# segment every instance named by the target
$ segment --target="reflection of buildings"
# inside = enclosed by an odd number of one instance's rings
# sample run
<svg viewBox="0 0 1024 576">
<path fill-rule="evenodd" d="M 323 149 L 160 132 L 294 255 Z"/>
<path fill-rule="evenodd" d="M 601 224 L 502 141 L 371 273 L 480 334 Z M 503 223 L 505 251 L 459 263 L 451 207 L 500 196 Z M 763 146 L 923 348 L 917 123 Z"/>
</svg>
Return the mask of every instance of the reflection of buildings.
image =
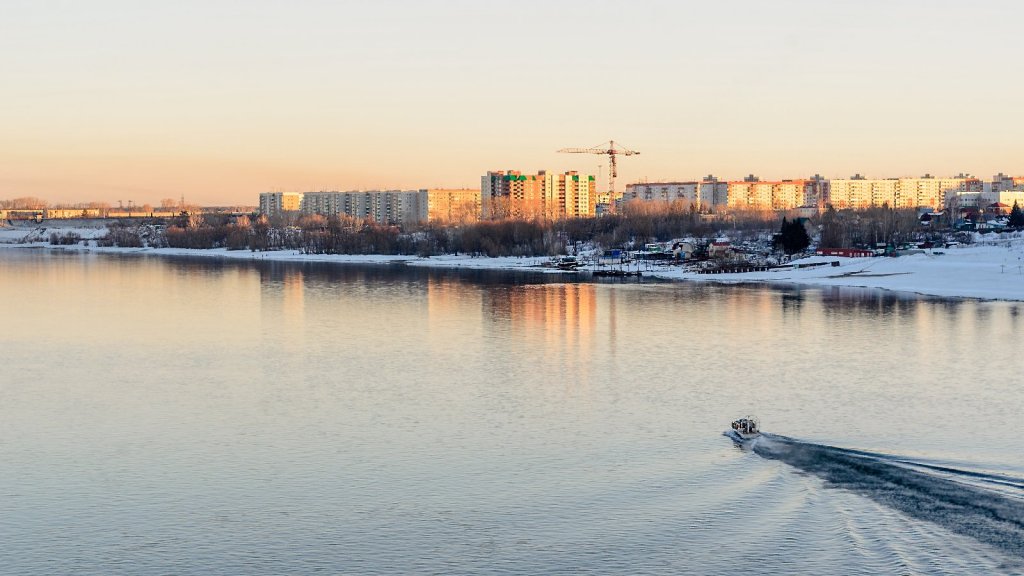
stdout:
<svg viewBox="0 0 1024 576">
<path fill-rule="evenodd" d="M 305 312 L 305 278 L 302 273 L 302 269 L 295 264 L 283 262 L 268 262 L 260 268 L 260 289 L 263 294 L 264 305 L 276 303 L 280 303 L 280 311 L 284 321 L 301 322 Z"/>
<path fill-rule="evenodd" d="M 922 300 L 916 295 L 885 291 L 871 288 L 845 287 L 823 287 L 819 289 L 823 313 L 829 316 L 874 314 L 879 315 L 894 315 L 901 316 L 915 313 Z"/>
<path fill-rule="evenodd" d="M 304 294 L 305 282 L 303 273 L 300 268 L 288 268 L 283 276 L 281 289 L 282 303 L 282 312 L 287 317 L 300 316 L 304 314 Z"/>
<path fill-rule="evenodd" d="M 596 286 L 591 284 L 541 284 L 486 291 L 484 305 L 486 317 L 498 322 L 506 322 L 516 332 L 524 333 L 531 339 L 541 339 L 550 345 L 545 350 L 565 356 L 565 361 L 585 366 L 590 361 L 595 333 L 597 314 Z M 576 351 L 577 357 L 571 358 L 568 351 Z"/>
<path fill-rule="evenodd" d="M 445 324 L 458 325 L 458 329 L 464 329 L 471 324 L 480 325 L 469 321 L 467 314 L 473 314 L 475 318 L 479 318 L 480 303 L 482 299 L 481 291 L 470 287 L 467 283 L 456 278 L 447 278 L 430 275 L 425 279 L 426 285 L 427 311 L 431 332 L 430 336 L 433 343 L 442 347 L 446 346 L 449 341 L 444 335 Z"/>
</svg>

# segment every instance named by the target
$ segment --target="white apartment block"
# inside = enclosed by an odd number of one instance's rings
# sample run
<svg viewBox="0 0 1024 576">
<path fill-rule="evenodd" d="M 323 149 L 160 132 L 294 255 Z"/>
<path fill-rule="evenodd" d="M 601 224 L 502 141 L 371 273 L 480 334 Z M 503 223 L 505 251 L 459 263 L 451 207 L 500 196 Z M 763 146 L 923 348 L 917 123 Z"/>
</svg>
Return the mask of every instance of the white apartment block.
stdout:
<svg viewBox="0 0 1024 576">
<path fill-rule="evenodd" d="M 707 209 L 712 209 L 720 207 L 726 207 L 728 204 L 728 182 L 720 181 L 716 178 L 709 175 L 700 183 L 700 199 L 701 207 Z"/>
<path fill-rule="evenodd" d="M 790 210 L 809 205 L 817 205 L 820 190 L 824 181 L 819 179 L 803 180 L 761 181 L 751 176 L 743 181 L 732 181 L 728 183 L 727 205 L 730 209 L 743 210 Z"/>
<path fill-rule="evenodd" d="M 868 179 L 858 176 L 847 179 L 834 179 L 830 181 L 827 203 L 837 209 L 851 208 L 860 209 L 886 205 L 893 208 L 914 208 L 925 207 L 937 210 L 944 209 L 953 199 L 970 201 L 973 195 L 980 194 L 983 190 L 982 182 L 976 178 L 965 176 L 942 178 L 927 175 L 920 178 L 904 178 Z"/>
<path fill-rule="evenodd" d="M 695 182 L 662 182 L 627 184 L 622 198 L 624 202 L 635 201 L 643 201 L 648 202 L 655 201 L 669 203 L 682 203 L 685 207 L 700 206 L 701 202 L 701 183 Z"/>
<path fill-rule="evenodd" d="M 729 183 L 728 196 L 728 207 L 733 210 L 740 209 L 766 210 L 772 208 L 772 182 L 744 181 L 734 181 Z"/>
<path fill-rule="evenodd" d="M 298 212 L 301 208 L 303 194 L 292 192 L 265 192 L 260 194 L 259 203 L 259 212 L 268 216 L 275 216 L 287 212 Z"/>
<path fill-rule="evenodd" d="M 987 204 L 996 203 L 1000 203 L 1005 205 L 1011 207 L 1016 203 L 1024 211 L 1024 188 L 1015 190 L 1003 190 L 992 194 L 992 198 L 987 199 L 992 201 Z"/>
<path fill-rule="evenodd" d="M 620 202 L 639 201 L 655 201 L 669 203 L 680 203 L 687 208 L 708 209 L 727 206 L 728 200 L 728 183 L 718 181 L 714 176 L 709 176 L 700 181 L 668 182 L 648 182 L 628 184 Z"/>
<path fill-rule="evenodd" d="M 372 220 L 379 223 L 390 224 L 401 224 L 427 221 L 428 215 L 428 194 L 426 189 L 407 191 L 347 191 L 343 192 L 333 191 L 308 192 L 303 195 L 301 212 L 305 214 L 317 214 L 325 216 L 344 215 L 363 220 Z"/>
<path fill-rule="evenodd" d="M 639 183 L 627 185 L 622 201 L 657 201 L 670 203 L 677 202 L 700 209 L 713 209 L 726 207 L 739 210 L 789 210 L 809 206 L 816 211 L 821 199 L 827 193 L 828 181 L 818 176 L 808 179 L 772 181 L 761 181 L 752 175 L 741 181 L 722 182 L 710 175 L 700 181 Z"/>
<path fill-rule="evenodd" d="M 481 212 L 481 189 L 427 189 L 428 201 L 428 220 L 432 222 L 447 223 L 462 223 L 479 220 Z"/>
</svg>

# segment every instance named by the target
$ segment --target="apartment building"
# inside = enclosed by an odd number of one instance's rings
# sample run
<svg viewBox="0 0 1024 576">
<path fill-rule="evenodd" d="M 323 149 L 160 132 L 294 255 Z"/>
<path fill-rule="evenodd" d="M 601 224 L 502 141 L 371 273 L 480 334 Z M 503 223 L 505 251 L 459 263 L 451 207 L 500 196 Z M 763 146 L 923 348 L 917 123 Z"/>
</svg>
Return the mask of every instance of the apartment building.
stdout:
<svg viewBox="0 0 1024 576">
<path fill-rule="evenodd" d="M 428 221 L 447 224 L 452 223 L 464 223 L 474 221 L 480 217 L 481 205 L 481 189 L 427 189 Z"/>
<path fill-rule="evenodd" d="M 288 212 L 296 212 L 300 211 L 303 197 L 303 193 L 289 192 L 265 192 L 260 194 L 259 203 L 259 207 L 260 213 L 269 216 L 273 216 Z"/>
<path fill-rule="evenodd" d="M 995 203 L 1011 207 L 1016 203 L 1020 207 L 1024 210 L 1024 176 L 1008 176 L 1000 172 L 1000 173 L 994 176 L 991 184 L 989 193 L 985 195 L 983 202 L 987 205 Z"/>
<path fill-rule="evenodd" d="M 1024 188 L 1008 190 L 1001 190 L 992 194 L 986 201 L 990 200 L 992 202 L 986 202 L 986 205 L 996 203 L 1011 207 L 1016 203 L 1021 209 L 1024 209 Z"/>
<path fill-rule="evenodd" d="M 1024 191 L 1024 176 L 1009 176 L 1001 173 L 993 176 L 991 187 L 991 192 L 994 194 L 1007 191 Z"/>
<path fill-rule="evenodd" d="M 598 198 L 596 190 L 596 179 L 594 175 L 579 174 L 576 170 L 559 174 L 545 173 L 544 191 L 545 197 L 545 217 L 550 220 L 591 216 L 595 215 Z"/>
<path fill-rule="evenodd" d="M 824 179 L 809 179 L 770 181 L 763 181 L 752 175 L 747 177 L 742 181 L 728 181 L 727 204 L 728 208 L 736 210 L 789 210 L 798 208 L 808 205 L 817 205 Z"/>
<path fill-rule="evenodd" d="M 344 215 L 363 220 L 370 220 L 381 223 L 396 224 L 423 222 L 428 219 L 428 192 L 424 189 L 405 191 L 396 190 L 382 191 L 325 191 L 304 193 L 301 204 L 301 212 L 305 214 L 317 214 L 327 216 Z"/>
<path fill-rule="evenodd" d="M 706 209 L 714 209 L 727 207 L 728 203 L 728 181 L 721 181 L 716 177 L 709 174 L 703 178 L 700 184 L 700 200 L 701 208 Z"/>
<path fill-rule="evenodd" d="M 499 219 L 528 219 L 541 218 L 551 220 L 595 215 L 597 200 L 595 176 L 582 174 L 574 171 L 556 174 L 542 170 L 535 174 L 524 174 L 519 171 L 491 171 L 481 177 L 481 213 L 484 218 Z"/>
<path fill-rule="evenodd" d="M 687 207 L 699 207 L 701 203 L 701 183 L 693 181 L 691 182 L 660 182 L 627 184 L 622 198 L 624 202 L 636 201 L 674 203 Z"/>
<path fill-rule="evenodd" d="M 663 182 L 646 182 L 627 184 L 625 191 L 620 202 L 638 201 L 674 203 L 687 208 L 702 209 L 712 209 L 717 206 L 726 206 L 728 201 L 728 182 L 720 182 L 715 176 L 710 175 L 699 181 Z"/>
<path fill-rule="evenodd" d="M 979 179 L 963 175 L 955 177 L 935 177 L 928 175 L 918 178 L 867 179 L 858 174 L 848 179 L 834 179 L 830 181 L 827 203 L 837 209 L 850 208 L 860 209 L 886 205 L 893 208 L 914 208 L 925 207 L 942 211 L 952 200 L 962 198 L 967 199 L 983 191 L 983 185 Z"/>
</svg>

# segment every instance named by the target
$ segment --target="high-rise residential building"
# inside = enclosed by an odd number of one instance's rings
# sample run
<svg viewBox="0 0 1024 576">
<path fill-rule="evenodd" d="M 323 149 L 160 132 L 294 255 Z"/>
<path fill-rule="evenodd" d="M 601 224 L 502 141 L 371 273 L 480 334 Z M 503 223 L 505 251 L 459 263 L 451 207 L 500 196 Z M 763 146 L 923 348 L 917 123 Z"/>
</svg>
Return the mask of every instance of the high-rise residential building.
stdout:
<svg viewBox="0 0 1024 576">
<path fill-rule="evenodd" d="M 815 203 L 821 183 L 820 181 L 799 179 L 800 180 L 762 181 L 752 175 L 747 177 L 742 181 L 734 181 L 728 182 L 727 206 L 731 209 L 740 210 L 791 210 Z"/>
<path fill-rule="evenodd" d="M 265 192 L 260 194 L 259 205 L 260 213 L 270 216 L 275 216 L 287 212 L 298 212 L 301 208 L 303 194 L 292 192 Z"/>
<path fill-rule="evenodd" d="M 1015 201 L 1024 207 L 1024 177 L 1014 177 L 1001 173 L 994 175 L 991 183 L 983 183 L 980 190 L 977 184 L 968 185 L 966 191 L 958 191 L 954 197 L 947 198 L 946 207 L 954 210 L 965 211 L 976 211 L 983 210 L 994 204 L 1002 204 L 1010 208 Z"/>
<path fill-rule="evenodd" d="M 807 195 L 805 195 L 804 208 L 811 209 L 815 212 L 819 213 L 825 209 L 825 199 L 828 198 L 830 191 L 830 181 L 819 174 L 816 174 L 808 179 L 812 185 Z"/>
<path fill-rule="evenodd" d="M 991 190 L 993 194 L 1005 191 L 1024 190 L 1024 176 L 1009 176 L 1000 172 L 1000 173 L 994 176 L 991 185 Z"/>
<path fill-rule="evenodd" d="M 711 174 L 699 181 L 644 182 L 628 184 L 619 202 L 642 201 L 649 202 L 653 201 L 676 204 L 687 209 L 712 209 L 717 206 L 727 206 L 728 183 L 720 181 Z"/>
<path fill-rule="evenodd" d="M 1002 190 L 994 194 L 989 204 L 996 203 L 1011 207 L 1016 204 L 1022 209 L 1024 209 L 1024 188 L 1019 189 L 1009 190 Z"/>
<path fill-rule="evenodd" d="M 622 198 L 622 202 L 639 201 L 649 202 L 654 201 L 678 205 L 684 208 L 699 208 L 701 204 L 701 183 L 694 181 L 688 182 L 650 182 L 627 184 Z"/>
<path fill-rule="evenodd" d="M 769 210 L 773 209 L 772 194 L 773 182 L 761 182 L 756 177 L 748 176 L 742 181 L 729 181 L 728 186 L 728 208 L 732 210 Z"/>
<path fill-rule="evenodd" d="M 742 181 L 722 182 L 710 175 L 699 181 L 638 183 L 627 185 L 622 201 L 657 201 L 678 203 L 685 207 L 706 210 L 721 208 L 764 210 L 788 210 L 804 207 L 818 208 L 820 197 L 828 190 L 828 181 L 818 175 L 809 179 L 773 181 L 762 181 L 751 174 Z"/>
<path fill-rule="evenodd" d="M 543 170 L 535 174 L 524 174 L 518 171 L 491 171 L 481 177 L 481 213 L 484 218 L 499 219 L 527 219 L 542 218 L 550 220 L 594 215 L 597 203 L 596 180 L 593 175 L 584 175 L 573 171 L 560 174 L 550 174 Z"/>
<path fill-rule="evenodd" d="M 530 219 L 540 217 L 543 198 L 544 171 L 538 174 L 523 174 L 518 171 L 503 171 L 489 172 L 481 179 L 481 209 L 483 218 L 498 219 Z"/>
<path fill-rule="evenodd" d="M 954 177 L 942 178 L 929 175 L 919 178 L 901 178 L 899 195 L 897 201 L 896 207 L 906 208 L 929 207 L 940 210 L 946 207 L 955 199 L 959 200 L 965 197 L 978 197 L 983 191 L 983 184 L 981 180 L 967 175 L 961 174 Z"/>
<path fill-rule="evenodd" d="M 984 205 L 999 204 L 1011 207 L 1016 204 L 1024 210 L 1024 176 L 1009 176 L 999 173 L 993 177 L 990 193 L 986 195 L 983 201 Z"/>
<path fill-rule="evenodd" d="M 428 216 L 428 221 L 442 223 L 462 223 L 474 221 L 480 217 L 481 205 L 481 189 L 427 189 Z"/>
<path fill-rule="evenodd" d="M 591 216 L 595 215 L 597 202 L 596 179 L 594 175 L 579 174 L 576 170 L 559 174 L 542 172 L 545 176 L 544 189 L 545 204 L 544 209 L 545 217 L 550 220 Z"/>
<path fill-rule="evenodd" d="M 345 215 L 355 218 L 389 224 L 401 224 L 427 221 L 428 215 L 428 200 L 427 189 L 406 191 L 393 190 L 389 191 L 348 191 L 344 192 L 332 191 L 308 192 L 303 195 L 301 212 L 305 214 L 317 214 L 326 216 Z"/>
<path fill-rule="evenodd" d="M 860 209 L 886 205 L 893 208 L 914 208 L 925 207 L 937 210 L 945 208 L 952 200 L 981 193 L 983 189 L 980 179 L 964 175 L 953 177 L 935 177 L 928 175 L 918 178 L 867 179 L 857 175 L 848 179 L 834 179 L 830 181 L 827 203 L 837 209 L 850 208 Z"/>
<path fill-rule="evenodd" d="M 709 174 L 703 178 L 700 184 L 700 196 L 699 194 L 700 206 L 703 209 L 712 210 L 727 207 L 728 203 L 728 182 L 720 180 L 714 176 Z"/>
</svg>

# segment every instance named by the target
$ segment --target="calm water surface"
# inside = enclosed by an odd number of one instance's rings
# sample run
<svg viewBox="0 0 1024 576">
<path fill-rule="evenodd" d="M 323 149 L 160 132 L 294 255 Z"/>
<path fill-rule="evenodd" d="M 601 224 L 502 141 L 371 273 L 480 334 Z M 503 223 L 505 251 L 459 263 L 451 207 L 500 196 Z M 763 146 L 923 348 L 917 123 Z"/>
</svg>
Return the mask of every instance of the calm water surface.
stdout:
<svg viewBox="0 0 1024 576">
<path fill-rule="evenodd" d="M 923 299 L 873 291 L 650 283 L 596 284 L 522 274 L 441 272 L 406 268 L 221 262 L 0 249 L 0 532 L 0 574 L 540 574 L 1024 573 L 1024 454 L 1018 437 L 1024 412 L 1024 306 L 1009 303 Z M 771 434 L 744 448 L 722 435 L 730 419 L 755 412 Z"/>
</svg>

